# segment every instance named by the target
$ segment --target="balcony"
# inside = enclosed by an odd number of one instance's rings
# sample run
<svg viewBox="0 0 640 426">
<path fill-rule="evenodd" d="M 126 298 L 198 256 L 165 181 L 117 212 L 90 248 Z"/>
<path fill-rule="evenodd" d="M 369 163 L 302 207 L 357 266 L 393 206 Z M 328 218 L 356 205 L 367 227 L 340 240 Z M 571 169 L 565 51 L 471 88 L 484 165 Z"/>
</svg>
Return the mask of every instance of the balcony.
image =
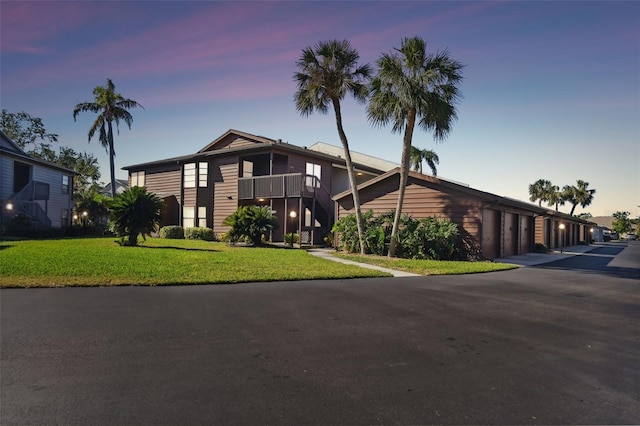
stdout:
<svg viewBox="0 0 640 426">
<path fill-rule="evenodd" d="M 286 174 L 240 178 L 238 180 L 238 199 L 244 199 L 269 198 L 285 198 L 308 197 L 313 197 L 316 189 L 319 185 L 319 181 L 317 177 L 300 173 Z"/>
</svg>

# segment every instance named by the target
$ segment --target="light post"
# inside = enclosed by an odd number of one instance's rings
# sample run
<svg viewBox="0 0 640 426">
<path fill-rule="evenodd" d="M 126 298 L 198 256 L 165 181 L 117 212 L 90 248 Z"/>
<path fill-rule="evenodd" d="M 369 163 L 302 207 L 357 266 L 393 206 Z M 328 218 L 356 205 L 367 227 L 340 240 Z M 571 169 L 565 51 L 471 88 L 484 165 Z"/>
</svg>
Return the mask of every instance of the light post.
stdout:
<svg viewBox="0 0 640 426">
<path fill-rule="evenodd" d="M 561 245 L 561 253 L 563 253 L 564 237 L 565 224 L 564 223 L 560 223 L 559 225 Z"/>
<path fill-rule="evenodd" d="M 86 226 L 87 226 L 88 214 L 87 210 L 82 212 L 83 220 L 83 225 Z"/>
<path fill-rule="evenodd" d="M 290 243 L 292 249 L 294 244 L 295 224 L 295 220 L 297 216 L 297 212 L 293 210 L 289 213 L 289 215 L 291 219 L 291 227 L 292 231 L 291 234 L 291 238 Z"/>
</svg>

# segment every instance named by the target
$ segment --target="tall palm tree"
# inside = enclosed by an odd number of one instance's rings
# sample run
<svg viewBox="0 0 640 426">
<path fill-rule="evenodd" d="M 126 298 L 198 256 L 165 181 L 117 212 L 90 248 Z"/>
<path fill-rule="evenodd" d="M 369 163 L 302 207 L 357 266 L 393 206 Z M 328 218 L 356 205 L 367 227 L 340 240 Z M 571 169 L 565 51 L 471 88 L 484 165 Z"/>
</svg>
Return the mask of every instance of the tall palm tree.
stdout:
<svg viewBox="0 0 640 426">
<path fill-rule="evenodd" d="M 377 62 L 378 70 L 371 83 L 371 97 L 367 110 L 369 120 L 375 125 L 383 126 L 392 123 L 392 133 L 404 133 L 401 161 L 399 193 L 389 249 L 389 257 L 395 257 L 398 231 L 411 159 L 411 149 L 413 132 L 416 124 L 425 131 L 433 131 L 435 141 L 443 141 L 451 130 L 453 123 L 457 117 L 456 105 L 460 95 L 458 87 L 463 78 L 461 72 L 463 65 L 450 57 L 447 50 L 433 54 L 426 54 L 426 42 L 418 37 L 402 39 L 401 46 L 395 53 L 383 54 Z"/>
<path fill-rule="evenodd" d="M 539 204 L 539 207 L 541 207 L 543 201 L 548 201 L 547 197 L 553 184 L 548 180 L 543 179 L 539 179 L 534 183 L 529 185 L 529 189 L 530 201 L 534 202 L 537 200 Z"/>
<path fill-rule="evenodd" d="M 361 253 L 365 254 L 364 231 L 356 179 L 347 139 L 343 126 L 341 111 L 341 101 L 349 92 L 358 101 L 362 102 L 366 101 L 367 91 L 366 83 L 371 72 L 368 64 L 357 66 L 359 55 L 347 40 L 330 40 L 302 50 L 302 54 L 296 65 L 300 71 L 293 74 L 298 88 L 294 96 L 296 108 L 302 116 L 307 116 L 316 111 L 322 114 L 327 114 L 329 104 L 333 106 L 338 133 L 343 146 L 345 159 L 355 210 Z"/>
<path fill-rule="evenodd" d="M 134 108 L 142 106 L 133 100 L 124 98 L 123 96 L 115 91 L 115 86 L 111 79 L 107 79 L 106 86 L 98 86 L 93 89 L 94 101 L 78 103 L 74 108 L 73 115 L 75 121 L 79 113 L 88 111 L 99 114 L 90 129 L 88 135 L 89 143 L 97 131 L 99 131 L 99 141 L 109 154 L 112 196 L 115 197 L 116 193 L 115 174 L 115 166 L 114 161 L 115 155 L 112 125 L 114 121 L 119 134 L 119 121 L 124 121 L 130 130 L 133 118 L 128 110 Z"/>
<path fill-rule="evenodd" d="M 419 173 L 423 173 L 423 168 L 422 166 L 424 160 L 430 168 L 433 176 L 437 176 L 437 171 L 436 164 L 439 164 L 439 158 L 437 154 L 432 150 L 420 149 L 412 145 L 411 148 L 410 160 L 411 164 L 410 166 L 414 171 L 418 171 Z"/>
<path fill-rule="evenodd" d="M 586 207 L 592 203 L 594 194 L 596 193 L 596 189 L 588 189 L 589 183 L 582 180 L 577 180 L 575 186 L 570 186 L 568 185 L 563 188 L 564 195 L 565 200 L 572 204 L 570 215 L 573 215 L 577 205 L 581 205 L 582 209 Z"/>
</svg>

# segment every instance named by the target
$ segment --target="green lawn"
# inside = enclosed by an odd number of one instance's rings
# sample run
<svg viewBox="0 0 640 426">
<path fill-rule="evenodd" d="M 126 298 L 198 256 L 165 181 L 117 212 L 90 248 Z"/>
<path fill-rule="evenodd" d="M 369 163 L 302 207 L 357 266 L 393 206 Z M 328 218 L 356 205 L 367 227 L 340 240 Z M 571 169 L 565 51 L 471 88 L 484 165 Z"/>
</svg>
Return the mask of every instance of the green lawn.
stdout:
<svg viewBox="0 0 640 426">
<path fill-rule="evenodd" d="M 448 275 L 478 273 L 499 271 L 512 269 L 520 267 L 517 265 L 502 263 L 484 262 L 478 261 L 474 262 L 466 261 L 440 261 L 430 260 L 392 259 L 386 257 L 367 255 L 363 256 L 358 254 L 336 254 L 336 256 L 358 262 L 376 265 L 391 269 L 414 273 L 422 275 Z"/>
<path fill-rule="evenodd" d="M 309 255 L 306 251 L 275 248 L 229 247 L 225 244 L 191 240 L 173 240 L 149 238 L 140 247 L 121 247 L 115 238 L 86 238 L 82 239 L 11 241 L 0 242 L 0 287 L 51 287 L 74 286 L 148 285 L 224 283 L 314 279 L 329 279 L 388 276 L 378 271 L 332 262 Z"/>
</svg>

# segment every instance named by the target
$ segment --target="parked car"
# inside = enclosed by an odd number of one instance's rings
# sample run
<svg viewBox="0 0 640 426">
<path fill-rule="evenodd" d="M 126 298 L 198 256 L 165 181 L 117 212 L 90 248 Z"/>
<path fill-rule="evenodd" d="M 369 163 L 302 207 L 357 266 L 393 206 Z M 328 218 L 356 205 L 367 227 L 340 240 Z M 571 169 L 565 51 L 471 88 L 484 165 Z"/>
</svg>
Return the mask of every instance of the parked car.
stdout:
<svg viewBox="0 0 640 426">
<path fill-rule="evenodd" d="M 636 235 L 634 234 L 628 234 L 627 236 L 627 240 L 629 241 L 636 240 Z"/>
</svg>

